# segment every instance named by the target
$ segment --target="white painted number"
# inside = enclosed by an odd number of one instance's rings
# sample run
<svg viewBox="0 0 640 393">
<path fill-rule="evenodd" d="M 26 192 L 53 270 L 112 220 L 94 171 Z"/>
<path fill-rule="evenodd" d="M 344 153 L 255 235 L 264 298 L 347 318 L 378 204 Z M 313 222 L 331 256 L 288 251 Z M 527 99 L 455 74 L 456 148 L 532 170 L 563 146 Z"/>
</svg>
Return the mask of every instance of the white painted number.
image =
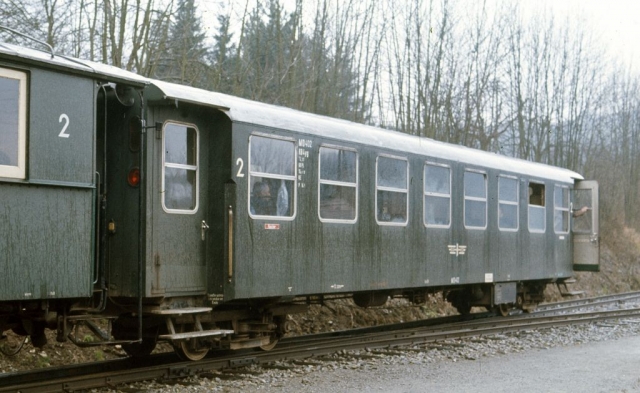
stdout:
<svg viewBox="0 0 640 393">
<path fill-rule="evenodd" d="M 69 125 L 69 119 L 68 115 L 64 114 L 61 114 L 59 118 L 59 123 L 62 123 L 64 120 L 64 124 L 61 131 L 58 136 L 62 138 L 69 138 L 70 135 L 66 133 L 66 131 Z"/>
<path fill-rule="evenodd" d="M 244 163 L 243 162 L 242 158 L 238 158 L 236 162 L 237 165 L 239 165 L 239 168 L 237 173 L 237 177 L 240 178 L 244 177 L 245 176 L 244 173 L 242 173 Z"/>
</svg>

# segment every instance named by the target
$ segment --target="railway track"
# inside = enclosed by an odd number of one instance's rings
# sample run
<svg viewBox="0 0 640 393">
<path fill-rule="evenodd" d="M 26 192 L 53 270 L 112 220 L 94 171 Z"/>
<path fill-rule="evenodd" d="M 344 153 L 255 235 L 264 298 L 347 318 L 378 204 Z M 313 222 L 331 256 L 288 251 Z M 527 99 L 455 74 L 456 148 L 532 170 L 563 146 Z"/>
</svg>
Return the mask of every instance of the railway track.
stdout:
<svg viewBox="0 0 640 393">
<path fill-rule="evenodd" d="M 430 343 L 447 339 L 495 335 L 511 332 L 580 324 L 625 318 L 640 318 L 640 306 L 602 310 L 597 308 L 636 301 L 640 298 L 640 292 L 636 292 L 541 305 L 539 312 L 528 314 L 511 315 L 507 317 L 491 317 L 492 313 L 478 313 L 466 317 L 454 316 L 338 332 L 293 337 L 282 340 L 276 349 L 268 352 L 246 351 L 220 352 L 199 362 L 181 362 L 173 353 L 161 354 L 138 360 L 127 359 L 52 368 L 35 371 L 13 373 L 0 376 L 0 392 L 40 392 L 79 391 L 92 388 L 115 387 L 122 384 L 146 380 L 167 380 L 202 374 L 214 370 L 228 369 L 257 364 L 268 364 L 275 361 L 311 358 L 335 353 L 342 350 L 383 349 L 411 346 L 419 348 Z"/>
</svg>

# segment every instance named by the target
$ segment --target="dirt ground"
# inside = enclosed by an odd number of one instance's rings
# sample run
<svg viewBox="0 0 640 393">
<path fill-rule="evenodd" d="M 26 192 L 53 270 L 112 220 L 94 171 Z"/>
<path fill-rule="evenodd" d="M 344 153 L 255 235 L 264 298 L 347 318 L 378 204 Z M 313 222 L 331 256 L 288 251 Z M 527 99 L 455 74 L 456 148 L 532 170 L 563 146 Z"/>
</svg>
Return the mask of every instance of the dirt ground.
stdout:
<svg viewBox="0 0 640 393">
<path fill-rule="evenodd" d="M 416 305 L 402 299 L 393 299 L 382 307 L 364 309 L 357 306 L 350 300 L 345 299 L 326 302 L 324 306 L 312 305 L 308 312 L 290 317 L 292 328 L 292 334 L 302 334 L 333 331 L 448 315 L 456 314 L 455 309 L 438 294 L 429 298 L 424 304 Z M 611 233 L 602 239 L 600 273 L 576 273 L 576 281 L 570 289 L 585 291 L 584 297 L 631 291 L 640 289 L 640 234 L 630 229 L 625 228 Z M 0 355 L 0 372 L 8 372 L 117 358 L 126 356 L 123 350 L 116 347 L 103 346 L 80 349 L 69 342 L 59 344 L 55 339 L 55 333 L 48 331 L 48 344 L 41 349 L 35 348 L 28 341 L 17 355 L 13 356 Z M 561 299 L 558 289 L 550 284 L 545 293 L 547 301 L 556 301 Z M 4 341 L 16 345 L 20 338 L 11 333 L 6 333 L 9 337 Z M 166 344 L 160 344 L 155 350 L 161 352 L 173 350 Z M 92 340 L 88 334 L 85 340 Z"/>
</svg>

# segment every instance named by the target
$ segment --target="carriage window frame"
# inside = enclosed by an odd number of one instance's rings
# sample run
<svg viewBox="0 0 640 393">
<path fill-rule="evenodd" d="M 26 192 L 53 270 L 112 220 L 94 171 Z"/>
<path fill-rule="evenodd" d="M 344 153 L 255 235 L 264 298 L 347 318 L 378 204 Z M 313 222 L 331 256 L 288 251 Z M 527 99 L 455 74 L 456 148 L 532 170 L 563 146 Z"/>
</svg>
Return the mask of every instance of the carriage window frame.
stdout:
<svg viewBox="0 0 640 393">
<path fill-rule="evenodd" d="M 280 221 L 292 221 L 296 218 L 297 212 L 297 199 L 298 177 L 298 145 L 295 139 L 289 137 L 270 134 L 254 133 L 249 136 L 248 145 L 248 155 L 247 159 L 248 171 L 249 176 L 247 186 L 247 211 L 252 219 Z M 253 184 L 252 177 L 256 177 L 289 181 L 293 181 L 290 197 L 293 196 L 293 204 L 291 202 L 292 214 L 287 216 L 256 214 L 252 213 L 251 201 Z M 257 171 L 252 169 L 253 165 L 251 159 L 252 155 L 251 151 L 252 141 L 255 137 L 283 141 L 285 141 L 292 144 L 293 150 L 292 175 L 284 175 Z"/>
<path fill-rule="evenodd" d="M 434 162 L 425 162 L 423 169 L 423 224 L 428 228 L 451 228 L 452 214 L 452 170 L 449 165 L 433 163 Z M 447 218 L 449 223 L 445 225 L 441 224 L 428 224 L 426 215 L 427 209 L 427 197 L 431 197 L 444 198 L 448 199 L 449 207 Z M 444 168 L 448 170 L 449 180 L 448 194 L 445 194 L 436 192 L 426 191 L 428 178 L 427 179 L 426 171 L 428 166 L 435 167 Z"/>
<path fill-rule="evenodd" d="M 26 179 L 26 145 L 27 123 L 27 105 L 28 96 L 27 89 L 28 77 L 26 72 L 4 68 L 0 68 L 0 77 L 3 78 L 18 81 L 18 95 L 17 99 L 18 109 L 17 129 L 15 129 L 17 136 L 17 146 L 11 152 L 16 154 L 17 161 L 16 165 L 0 165 L 0 178 L 21 179 Z"/>
<path fill-rule="evenodd" d="M 359 155 L 357 150 L 352 148 L 347 148 L 342 146 L 328 145 L 323 145 L 319 147 L 318 156 L 318 216 L 320 221 L 324 223 L 334 223 L 353 224 L 357 222 L 358 218 L 359 194 Z M 322 185 L 329 185 L 339 187 L 352 187 L 355 191 L 355 214 L 353 219 L 323 218 L 321 212 L 321 195 Z M 322 179 L 322 153 L 323 149 L 327 149 L 351 152 L 355 154 L 355 182 L 333 181 L 335 180 Z"/>
<path fill-rule="evenodd" d="M 517 177 L 513 176 L 503 175 L 498 176 L 498 218 L 497 216 L 498 223 L 498 227 L 500 231 L 511 232 L 515 232 L 519 231 L 519 223 L 520 211 L 519 206 L 520 194 L 519 190 L 520 183 Z M 515 228 L 511 227 L 502 227 L 500 223 L 500 217 L 501 205 L 516 206 L 516 224 Z M 515 195 L 515 201 L 513 200 L 503 199 L 500 191 L 501 189 L 500 184 L 503 179 L 515 181 L 516 186 Z"/>
<path fill-rule="evenodd" d="M 567 234 L 570 232 L 571 224 L 571 216 L 570 211 L 571 207 L 570 202 L 570 190 L 568 186 L 558 185 L 554 185 L 554 206 L 553 225 L 553 229 L 556 234 Z M 567 225 L 566 230 L 558 231 L 556 228 L 556 214 L 561 214 L 563 218 L 566 217 L 566 223 Z M 558 206 L 556 202 L 556 192 L 561 191 L 566 192 L 566 197 L 565 201 L 567 206 Z"/>
<path fill-rule="evenodd" d="M 375 186 L 375 208 L 374 215 L 377 224 L 383 226 L 389 226 L 404 227 L 408 225 L 409 219 L 409 213 L 410 209 L 409 204 L 409 183 L 410 165 L 407 157 L 403 157 L 386 154 L 381 154 L 376 157 Z M 385 221 L 379 220 L 378 213 L 378 193 L 381 191 L 385 192 L 404 193 L 405 195 L 405 219 L 403 222 Z M 406 162 L 406 175 L 405 188 L 400 188 L 384 186 L 379 185 L 379 158 L 385 158 Z"/>
<path fill-rule="evenodd" d="M 528 190 L 532 190 L 534 194 L 528 193 L 527 198 L 528 198 L 527 202 L 528 206 L 527 207 L 528 229 L 530 233 L 545 233 L 547 228 L 546 205 L 547 207 L 546 198 L 546 186 L 544 182 L 530 181 L 528 184 Z M 532 213 L 531 215 L 532 209 L 537 209 L 533 211 L 538 211 L 542 210 L 542 216 L 543 220 L 541 228 L 537 227 L 532 228 L 532 219 L 531 221 Z M 540 202 L 536 202 L 532 203 L 535 196 L 540 196 Z M 533 191 L 532 185 L 535 185 L 541 192 Z"/>
<path fill-rule="evenodd" d="M 200 188 L 199 179 L 200 137 L 199 131 L 196 125 L 177 121 L 170 120 L 164 122 L 162 129 L 162 166 L 161 183 L 162 207 L 165 212 L 171 214 L 195 214 L 199 209 L 199 186 Z M 193 209 L 174 209 L 166 206 L 166 168 L 182 169 L 185 170 L 195 172 L 195 184 L 192 191 L 195 193 L 195 201 Z M 166 156 L 166 140 L 167 142 L 166 133 L 168 125 L 174 125 L 195 130 L 195 165 L 168 162 Z"/>
<path fill-rule="evenodd" d="M 486 172 L 480 170 L 470 169 L 465 169 L 463 176 L 463 185 L 464 201 L 463 220 L 465 229 L 480 230 L 486 230 L 488 225 L 488 177 Z M 475 226 L 467 224 L 467 201 L 472 202 L 484 202 L 484 226 Z M 484 189 L 484 197 L 475 196 L 467 194 L 467 190 L 465 178 L 467 173 L 472 174 L 477 174 L 482 175 L 483 179 Z"/>
</svg>

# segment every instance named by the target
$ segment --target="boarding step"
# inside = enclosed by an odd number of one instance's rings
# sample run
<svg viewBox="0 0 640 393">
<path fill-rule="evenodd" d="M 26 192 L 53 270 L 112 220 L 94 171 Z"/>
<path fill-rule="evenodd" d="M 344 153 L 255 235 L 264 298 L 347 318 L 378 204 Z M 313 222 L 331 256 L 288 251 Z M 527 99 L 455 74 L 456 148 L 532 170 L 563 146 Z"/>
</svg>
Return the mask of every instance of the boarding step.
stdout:
<svg viewBox="0 0 640 393">
<path fill-rule="evenodd" d="M 576 282 L 575 278 L 571 278 L 559 283 L 557 283 L 557 287 L 562 297 L 570 297 L 577 296 L 581 295 L 585 293 L 584 291 L 570 291 L 568 288 L 567 284 L 571 284 Z"/>
<path fill-rule="evenodd" d="M 168 334 L 159 335 L 158 338 L 160 339 L 175 340 L 183 340 L 193 338 L 210 337 L 219 336 L 223 337 L 234 333 L 234 330 L 214 329 L 216 330 L 209 330 L 189 332 L 182 333 Z"/>
<path fill-rule="evenodd" d="M 178 316 L 186 314 L 193 314 L 208 313 L 213 309 L 210 307 L 185 307 L 187 308 L 163 309 L 157 309 L 148 311 L 151 314 L 157 315 L 174 316 Z"/>
</svg>

